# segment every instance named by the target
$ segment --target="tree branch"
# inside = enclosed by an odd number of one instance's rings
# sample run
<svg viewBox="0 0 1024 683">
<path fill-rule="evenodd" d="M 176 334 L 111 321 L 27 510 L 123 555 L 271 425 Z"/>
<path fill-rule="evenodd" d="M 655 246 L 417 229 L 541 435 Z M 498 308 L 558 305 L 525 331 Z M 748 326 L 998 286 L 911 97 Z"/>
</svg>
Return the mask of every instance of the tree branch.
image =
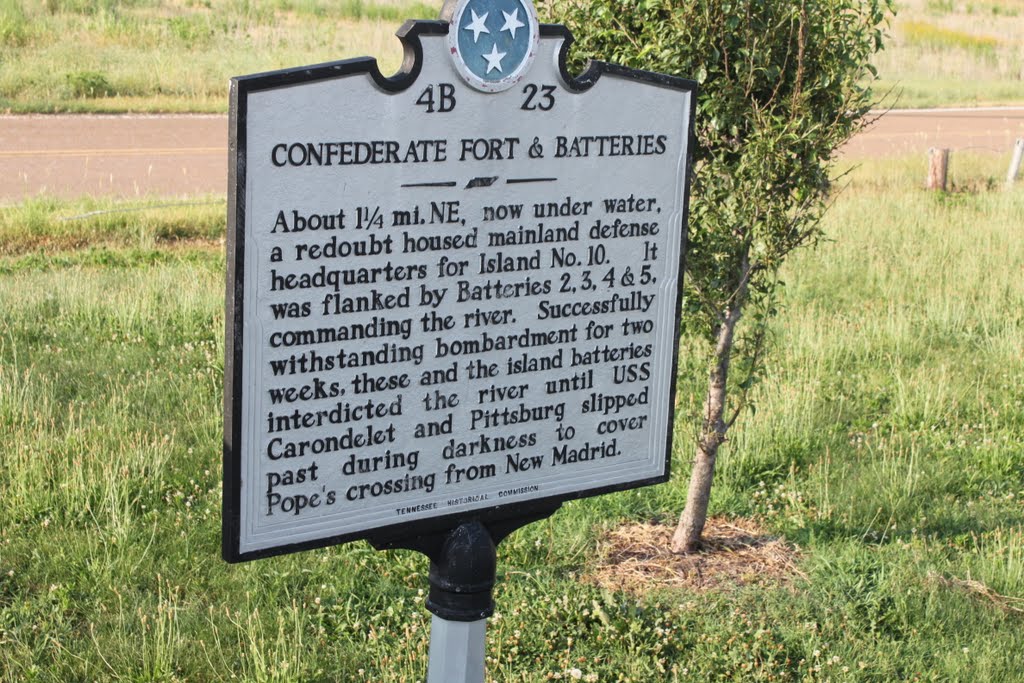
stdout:
<svg viewBox="0 0 1024 683">
<path fill-rule="evenodd" d="M 747 379 L 748 381 L 754 374 L 756 369 L 760 362 L 761 356 L 766 346 L 765 342 L 767 338 L 768 328 L 767 324 L 762 324 L 758 329 L 754 344 L 754 352 L 751 358 L 750 364 L 750 368 Z M 742 386 L 736 401 L 735 407 L 730 416 L 726 421 L 726 431 L 732 428 L 747 404 L 750 391 L 750 384 L 747 382 L 746 386 Z"/>
</svg>

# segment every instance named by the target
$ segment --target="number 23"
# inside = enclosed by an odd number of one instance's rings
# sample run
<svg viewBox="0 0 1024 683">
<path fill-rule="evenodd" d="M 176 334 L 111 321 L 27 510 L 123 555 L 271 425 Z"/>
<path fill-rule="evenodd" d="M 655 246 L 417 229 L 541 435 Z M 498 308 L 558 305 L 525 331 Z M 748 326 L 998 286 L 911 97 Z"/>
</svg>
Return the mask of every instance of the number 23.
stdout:
<svg viewBox="0 0 1024 683">
<path fill-rule="evenodd" d="M 541 110 L 542 111 L 549 111 L 554 107 L 555 101 L 554 94 L 557 86 L 549 85 L 538 86 L 534 84 L 529 84 L 524 87 L 523 93 L 527 96 L 521 107 L 522 110 L 529 111 Z"/>
</svg>

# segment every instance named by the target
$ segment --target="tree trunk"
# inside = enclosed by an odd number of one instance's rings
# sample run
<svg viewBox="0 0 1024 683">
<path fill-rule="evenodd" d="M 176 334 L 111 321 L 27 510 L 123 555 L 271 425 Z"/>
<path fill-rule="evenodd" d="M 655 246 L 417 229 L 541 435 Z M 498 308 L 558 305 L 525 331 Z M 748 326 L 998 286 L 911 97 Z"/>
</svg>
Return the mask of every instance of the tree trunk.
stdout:
<svg viewBox="0 0 1024 683">
<path fill-rule="evenodd" d="M 744 286 L 718 331 L 713 365 L 710 373 L 700 437 L 698 442 L 690 480 L 686 505 L 673 536 L 672 551 L 676 553 L 689 553 L 698 549 L 705 524 L 718 451 L 725 439 L 728 426 L 725 417 L 727 402 L 727 382 L 736 326 L 742 314 L 742 307 L 745 297 Z"/>
</svg>

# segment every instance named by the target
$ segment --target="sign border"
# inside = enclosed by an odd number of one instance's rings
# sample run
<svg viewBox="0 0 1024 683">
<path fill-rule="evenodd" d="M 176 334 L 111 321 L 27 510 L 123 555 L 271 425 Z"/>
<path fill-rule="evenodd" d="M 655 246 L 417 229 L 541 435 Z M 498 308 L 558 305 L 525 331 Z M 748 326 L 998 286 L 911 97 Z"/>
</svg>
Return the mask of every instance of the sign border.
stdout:
<svg viewBox="0 0 1024 683">
<path fill-rule="evenodd" d="M 663 474 L 654 477 L 482 509 L 405 522 L 361 531 L 240 553 L 241 531 L 241 485 L 242 455 L 236 446 L 241 442 L 242 361 L 244 320 L 244 267 L 246 210 L 247 97 L 252 92 L 361 74 L 369 75 L 385 93 L 398 93 L 414 85 L 423 65 L 423 53 L 420 36 L 447 36 L 450 24 L 446 21 L 410 20 L 396 32 L 406 51 L 401 69 L 392 77 L 383 76 L 374 57 L 363 57 L 231 78 L 230 91 L 228 169 L 226 303 L 225 328 L 222 556 L 230 564 L 326 547 L 364 539 L 379 547 L 407 547 L 412 539 L 439 534 L 472 519 L 488 524 L 539 518 L 554 511 L 562 502 L 662 483 L 669 480 L 674 430 L 671 421 L 666 438 L 667 455 Z M 579 93 L 590 89 L 605 74 L 690 92 L 686 170 L 692 169 L 697 83 L 688 79 L 624 67 L 593 59 L 582 74 L 573 78 L 566 69 L 567 55 L 573 40 L 571 32 L 561 24 L 540 24 L 540 38 L 563 38 L 557 66 L 568 90 Z M 684 267 L 679 269 L 674 319 L 677 330 L 681 322 Z M 688 226 L 690 182 L 684 186 L 682 214 L 683 227 Z M 672 372 L 668 400 L 674 405 L 678 373 Z M 678 367 L 680 339 L 676 334 L 672 354 L 674 370 Z M 684 228 L 680 253 L 685 256 L 688 236 Z"/>
</svg>

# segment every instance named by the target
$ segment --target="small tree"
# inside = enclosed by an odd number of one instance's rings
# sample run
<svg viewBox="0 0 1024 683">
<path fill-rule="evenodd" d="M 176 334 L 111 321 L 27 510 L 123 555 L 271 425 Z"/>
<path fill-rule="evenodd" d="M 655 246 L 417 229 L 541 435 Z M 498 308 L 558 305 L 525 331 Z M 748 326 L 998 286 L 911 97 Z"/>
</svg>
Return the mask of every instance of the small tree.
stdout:
<svg viewBox="0 0 1024 683">
<path fill-rule="evenodd" d="M 870 83 L 875 75 L 869 59 L 883 47 L 881 25 L 893 8 L 889 0 L 538 0 L 542 13 L 569 26 L 577 42 L 573 55 L 592 55 L 628 66 L 694 78 L 700 83 L 695 124 L 694 170 L 684 298 L 684 325 L 687 333 L 707 340 L 708 383 L 686 504 L 673 539 L 674 552 L 695 551 L 703 532 L 718 451 L 747 403 L 748 394 L 762 368 L 768 329 L 780 285 L 779 270 L 786 257 L 797 248 L 815 244 L 821 236 L 819 224 L 831 194 L 830 169 L 835 150 L 863 126 L 872 101 Z"/>
</svg>

